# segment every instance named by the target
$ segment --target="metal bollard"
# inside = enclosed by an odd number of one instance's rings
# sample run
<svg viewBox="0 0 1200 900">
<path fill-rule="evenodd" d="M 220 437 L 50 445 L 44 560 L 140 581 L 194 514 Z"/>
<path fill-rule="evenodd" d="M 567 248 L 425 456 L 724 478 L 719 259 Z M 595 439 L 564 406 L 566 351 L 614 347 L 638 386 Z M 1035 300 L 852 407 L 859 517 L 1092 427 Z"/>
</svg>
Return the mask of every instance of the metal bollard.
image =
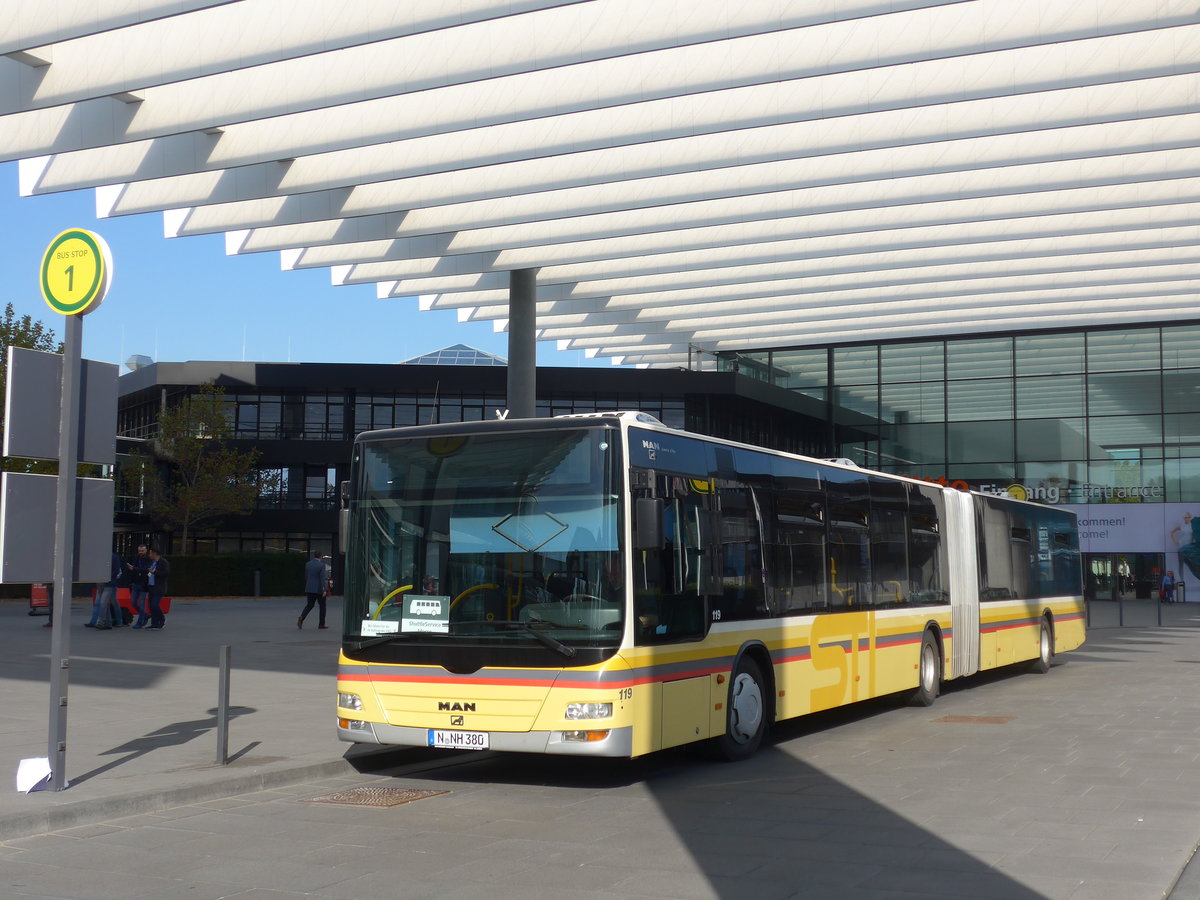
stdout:
<svg viewBox="0 0 1200 900">
<path fill-rule="evenodd" d="M 261 596 L 261 571 L 255 569 L 254 573 L 253 584 L 253 596 L 257 598 Z"/>
<path fill-rule="evenodd" d="M 217 712 L 217 744 L 216 765 L 226 765 L 228 758 L 229 703 L 230 685 L 230 665 L 231 649 L 230 645 L 221 645 L 219 652 L 219 692 Z"/>
</svg>

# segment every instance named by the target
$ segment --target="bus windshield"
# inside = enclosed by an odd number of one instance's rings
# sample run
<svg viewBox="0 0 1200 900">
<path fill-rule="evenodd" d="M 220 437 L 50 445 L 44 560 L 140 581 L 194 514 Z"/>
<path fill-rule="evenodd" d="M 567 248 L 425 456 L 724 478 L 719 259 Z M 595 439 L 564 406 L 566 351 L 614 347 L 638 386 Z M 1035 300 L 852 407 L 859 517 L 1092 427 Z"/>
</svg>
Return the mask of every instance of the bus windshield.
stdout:
<svg viewBox="0 0 1200 900">
<path fill-rule="evenodd" d="M 351 505 L 352 560 L 348 560 L 344 637 L 350 650 L 388 646 L 394 659 L 395 647 L 481 646 L 492 663 L 504 647 L 536 647 L 563 666 L 581 648 L 616 650 L 624 627 L 624 604 L 619 549 L 619 432 L 608 428 L 537 430 L 362 441 L 359 446 L 357 485 Z"/>
</svg>

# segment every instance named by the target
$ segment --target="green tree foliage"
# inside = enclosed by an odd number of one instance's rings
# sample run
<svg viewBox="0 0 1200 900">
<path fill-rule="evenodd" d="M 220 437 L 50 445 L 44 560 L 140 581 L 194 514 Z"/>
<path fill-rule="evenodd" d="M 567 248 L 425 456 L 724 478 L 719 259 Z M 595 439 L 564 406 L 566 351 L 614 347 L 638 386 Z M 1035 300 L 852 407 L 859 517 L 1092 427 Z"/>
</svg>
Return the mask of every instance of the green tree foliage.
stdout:
<svg viewBox="0 0 1200 900">
<path fill-rule="evenodd" d="M 237 450 L 227 445 L 232 433 L 222 390 L 209 383 L 159 414 L 157 437 L 152 442 L 153 454 L 138 453 L 122 471 L 127 487 L 143 493 L 146 511 L 159 527 L 180 534 L 182 547 L 188 547 L 188 533 L 199 525 L 230 516 L 246 514 L 253 509 L 259 490 L 256 468 L 259 452 Z"/>
<path fill-rule="evenodd" d="M 46 352 L 62 354 L 63 342 L 57 340 L 54 331 L 28 315 L 18 317 L 12 303 L 8 303 L 0 320 L 0 398 L 6 392 L 8 347 L 12 346 Z M 56 464 L 41 463 L 4 457 L 3 468 L 8 471 L 38 472 L 44 473 L 57 471 Z M 0 429 L 4 424 L 3 419 L 4 411 L 0 401 Z"/>
</svg>

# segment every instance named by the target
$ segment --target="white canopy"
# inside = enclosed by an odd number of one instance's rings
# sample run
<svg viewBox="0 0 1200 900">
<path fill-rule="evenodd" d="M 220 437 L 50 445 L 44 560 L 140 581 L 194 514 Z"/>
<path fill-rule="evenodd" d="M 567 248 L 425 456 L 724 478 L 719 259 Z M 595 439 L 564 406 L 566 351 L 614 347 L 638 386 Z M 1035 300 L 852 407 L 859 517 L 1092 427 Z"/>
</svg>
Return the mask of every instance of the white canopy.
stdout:
<svg viewBox="0 0 1200 900">
<path fill-rule="evenodd" d="M 87 0 L 7 0 L 0 8 L 0 160 L 19 159 L 23 195 L 93 187 L 102 217 L 162 210 L 167 237 L 224 232 L 229 254 L 279 251 L 283 269 L 329 267 L 335 284 L 375 282 L 380 298 L 419 297 L 422 308 L 456 308 L 461 319 L 507 325 L 508 270 L 537 268 L 539 338 L 632 364 L 680 365 L 692 347 L 710 351 L 1195 317 L 1200 264 L 1200 9 L 1194 0 L 584 0 Z"/>
</svg>

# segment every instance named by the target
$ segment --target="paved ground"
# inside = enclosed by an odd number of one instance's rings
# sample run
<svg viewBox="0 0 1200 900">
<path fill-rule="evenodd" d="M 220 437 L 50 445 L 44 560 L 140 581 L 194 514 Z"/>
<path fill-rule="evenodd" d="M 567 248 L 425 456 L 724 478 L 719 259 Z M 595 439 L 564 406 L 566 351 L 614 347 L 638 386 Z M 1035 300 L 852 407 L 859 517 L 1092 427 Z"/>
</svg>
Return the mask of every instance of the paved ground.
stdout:
<svg viewBox="0 0 1200 900">
<path fill-rule="evenodd" d="M 1127 605 L 1121 629 L 1111 603 L 1094 607 L 1088 645 L 1067 656 L 1048 675 L 992 674 L 951 686 L 930 710 L 876 702 L 782 726 L 764 752 L 745 764 L 715 764 L 675 751 L 636 761 L 576 762 L 536 757 L 401 751 L 346 760 L 330 723 L 337 631 L 295 630 L 299 599 L 178 601 L 164 632 L 95 631 L 74 627 L 67 792 L 0 795 L 0 898 L 266 898 L 645 897 L 1098 898 L 1200 898 L 1200 863 L 1185 869 L 1200 836 L 1200 604 L 1164 608 L 1164 628 L 1153 605 Z M 0 603 L 7 653 L 0 665 L 0 757 L 14 775 L 19 758 L 45 754 L 49 632 L 15 603 Z M 233 705 L 243 707 L 231 725 L 232 766 L 215 767 L 216 664 L 221 643 L 233 646 Z M 449 792 L 387 808 L 312 801 L 319 796 L 361 788 L 378 800 L 396 788 Z"/>
</svg>

